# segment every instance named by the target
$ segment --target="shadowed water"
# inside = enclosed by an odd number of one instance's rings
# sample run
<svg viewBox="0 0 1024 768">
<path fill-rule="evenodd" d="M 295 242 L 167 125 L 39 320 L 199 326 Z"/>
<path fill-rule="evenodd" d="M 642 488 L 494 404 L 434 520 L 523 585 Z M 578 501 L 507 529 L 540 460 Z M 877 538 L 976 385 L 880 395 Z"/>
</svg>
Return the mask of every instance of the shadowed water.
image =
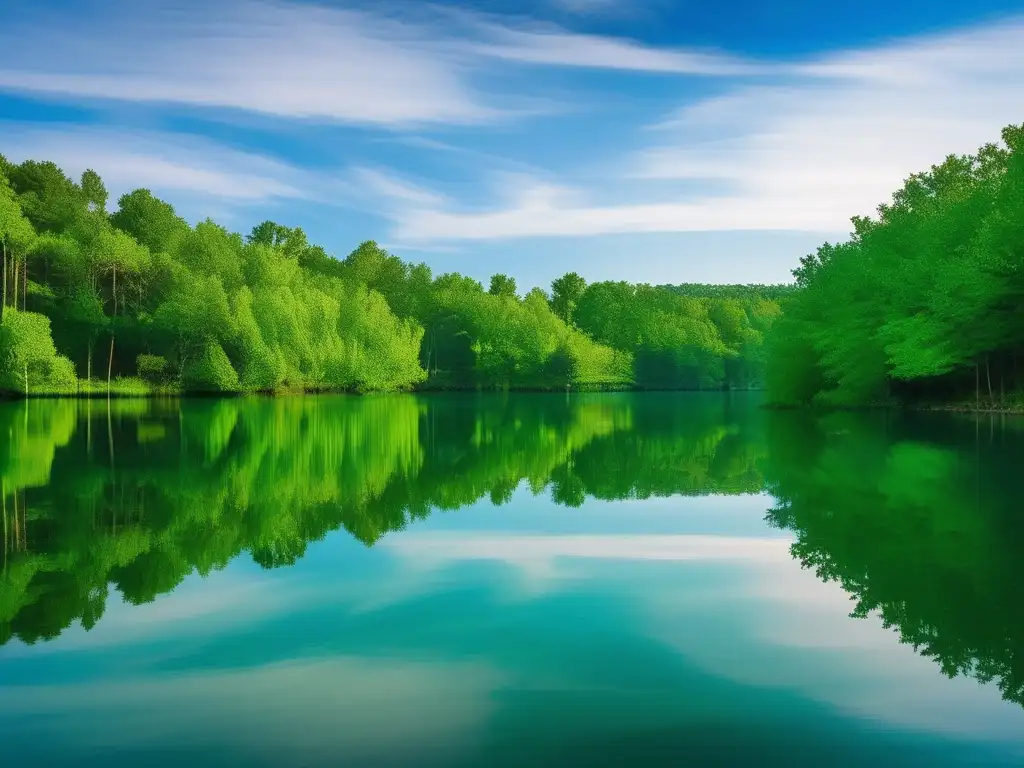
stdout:
<svg viewBox="0 0 1024 768">
<path fill-rule="evenodd" d="M 0 403 L 3 562 L 0 580 L 0 734 L 5 765 L 744 765 L 1019 765 L 1024 763 L 1024 527 L 1017 482 L 1024 451 L 1024 421 L 938 415 L 766 413 L 747 394 L 607 394 L 130 401 Z"/>
</svg>

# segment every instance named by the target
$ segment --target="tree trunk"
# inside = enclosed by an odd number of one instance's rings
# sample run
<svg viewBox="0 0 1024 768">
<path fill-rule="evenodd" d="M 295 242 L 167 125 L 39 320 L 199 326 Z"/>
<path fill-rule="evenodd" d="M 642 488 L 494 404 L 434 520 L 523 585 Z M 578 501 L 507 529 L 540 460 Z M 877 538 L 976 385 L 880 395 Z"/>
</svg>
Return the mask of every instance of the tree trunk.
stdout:
<svg viewBox="0 0 1024 768">
<path fill-rule="evenodd" d="M 87 383 L 91 390 L 91 372 L 92 350 L 92 340 L 91 337 L 88 344 L 87 355 Z"/>
<path fill-rule="evenodd" d="M 23 305 L 22 307 L 23 311 L 27 311 L 27 254 L 23 261 L 23 274 L 24 278 L 23 283 Z"/>
<path fill-rule="evenodd" d="M 0 240 L 0 246 L 2 246 L 3 260 L 3 277 L 2 281 L 3 285 L 3 289 L 2 300 L 0 300 L 0 323 L 2 323 L 4 309 L 7 299 L 7 269 L 8 271 L 7 259 L 6 238 L 5 239 Z"/>
<path fill-rule="evenodd" d="M 17 299 L 18 289 L 18 261 L 16 257 L 13 259 L 12 270 L 12 300 L 11 304 L 13 309 L 17 310 L 18 298 Z"/>
<path fill-rule="evenodd" d="M 112 288 L 113 310 L 113 315 L 116 316 L 117 314 L 117 308 L 116 285 L 116 262 L 113 267 L 113 281 Z"/>
<path fill-rule="evenodd" d="M 112 333 L 111 339 L 110 350 L 108 362 L 108 369 L 107 390 L 108 398 L 110 393 L 112 366 L 113 355 L 114 347 L 114 337 Z"/>
<path fill-rule="evenodd" d="M 1000 359 L 999 383 L 1000 387 L 1000 405 L 1002 405 L 1005 401 L 1004 373 L 1005 369 L 1005 354 Z"/>
<path fill-rule="evenodd" d="M 988 393 L 990 404 L 993 400 L 993 392 L 991 379 L 990 364 L 990 358 L 989 354 L 986 354 L 985 363 L 986 361 L 986 376 Z"/>
</svg>

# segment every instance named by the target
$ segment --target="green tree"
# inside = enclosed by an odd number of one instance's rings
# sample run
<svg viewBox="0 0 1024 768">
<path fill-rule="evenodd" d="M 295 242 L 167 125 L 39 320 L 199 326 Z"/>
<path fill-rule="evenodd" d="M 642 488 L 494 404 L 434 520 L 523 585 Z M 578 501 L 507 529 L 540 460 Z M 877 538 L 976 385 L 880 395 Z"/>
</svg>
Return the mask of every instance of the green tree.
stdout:
<svg viewBox="0 0 1024 768">
<path fill-rule="evenodd" d="M 513 299 L 517 298 L 517 289 L 515 279 L 502 274 L 496 274 L 491 277 L 489 291 L 490 295 Z"/>
<path fill-rule="evenodd" d="M 552 308 L 556 315 L 568 324 L 573 323 L 575 310 L 577 305 L 587 286 L 586 282 L 581 276 L 574 272 L 570 272 L 552 282 L 551 301 Z"/>
</svg>

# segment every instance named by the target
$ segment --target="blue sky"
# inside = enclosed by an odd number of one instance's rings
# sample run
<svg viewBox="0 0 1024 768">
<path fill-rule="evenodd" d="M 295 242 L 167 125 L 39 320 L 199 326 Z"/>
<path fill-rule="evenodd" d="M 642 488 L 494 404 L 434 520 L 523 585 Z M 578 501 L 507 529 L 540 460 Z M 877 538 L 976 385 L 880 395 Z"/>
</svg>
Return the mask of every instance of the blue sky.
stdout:
<svg viewBox="0 0 1024 768">
<path fill-rule="evenodd" d="M 785 282 L 798 259 L 821 242 L 845 237 L 851 215 L 872 213 L 909 174 L 998 137 L 1001 126 L 1020 121 L 1024 98 L 1024 8 L 1020 0 L 831 3 L 681 2 L 662 0 L 496 0 L 472 3 L 200 0 L 10 0 L 0 32 L 0 151 L 12 159 L 53 159 L 74 175 L 91 166 L 103 176 L 113 196 L 143 185 L 168 200 L 189 220 L 211 217 L 243 233 L 264 218 L 303 227 L 313 240 L 341 257 L 365 239 L 374 239 L 405 258 L 484 279 L 496 271 L 514 275 L 522 287 L 541 285 L 572 269 L 593 280 L 748 282 Z"/>
</svg>

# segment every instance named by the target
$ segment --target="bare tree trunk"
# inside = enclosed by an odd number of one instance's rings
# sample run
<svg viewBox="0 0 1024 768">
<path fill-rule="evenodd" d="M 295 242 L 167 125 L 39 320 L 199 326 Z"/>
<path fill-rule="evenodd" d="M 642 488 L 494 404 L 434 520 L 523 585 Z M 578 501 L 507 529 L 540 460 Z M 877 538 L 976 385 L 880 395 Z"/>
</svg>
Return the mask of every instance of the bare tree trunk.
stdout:
<svg viewBox="0 0 1024 768">
<path fill-rule="evenodd" d="M 989 399 L 990 403 L 993 401 L 993 391 L 991 379 L 990 366 L 990 358 L 989 354 L 986 354 L 985 363 L 986 361 L 986 376 Z"/>
<path fill-rule="evenodd" d="M 1005 354 L 1000 359 L 1000 370 L 999 374 L 1000 394 L 1000 405 L 1002 405 L 1005 401 L 1004 373 L 1005 369 Z"/>
<path fill-rule="evenodd" d="M 23 274 L 24 278 L 23 285 L 23 292 L 22 307 L 23 311 L 27 311 L 27 254 L 23 260 Z"/>
<path fill-rule="evenodd" d="M 18 298 L 17 296 L 18 292 L 18 261 L 15 256 L 12 266 L 12 308 L 17 310 Z"/>
<path fill-rule="evenodd" d="M 117 287 L 116 278 L 117 273 L 116 270 L 116 262 L 113 267 L 113 281 L 112 288 L 113 310 L 113 315 L 116 316 L 117 314 L 117 306 L 116 285 Z"/>
<path fill-rule="evenodd" d="M 8 270 L 6 240 L 0 240 L 0 245 L 2 245 L 3 259 L 3 289 L 2 300 L 0 300 L 0 323 L 2 323 L 4 307 L 5 307 L 7 300 L 7 272 Z"/>
<path fill-rule="evenodd" d="M 111 339 L 110 350 L 108 362 L 108 369 L 107 390 L 108 398 L 110 394 L 111 379 L 112 369 L 112 363 L 114 347 L 114 337 L 112 333 Z"/>
</svg>

